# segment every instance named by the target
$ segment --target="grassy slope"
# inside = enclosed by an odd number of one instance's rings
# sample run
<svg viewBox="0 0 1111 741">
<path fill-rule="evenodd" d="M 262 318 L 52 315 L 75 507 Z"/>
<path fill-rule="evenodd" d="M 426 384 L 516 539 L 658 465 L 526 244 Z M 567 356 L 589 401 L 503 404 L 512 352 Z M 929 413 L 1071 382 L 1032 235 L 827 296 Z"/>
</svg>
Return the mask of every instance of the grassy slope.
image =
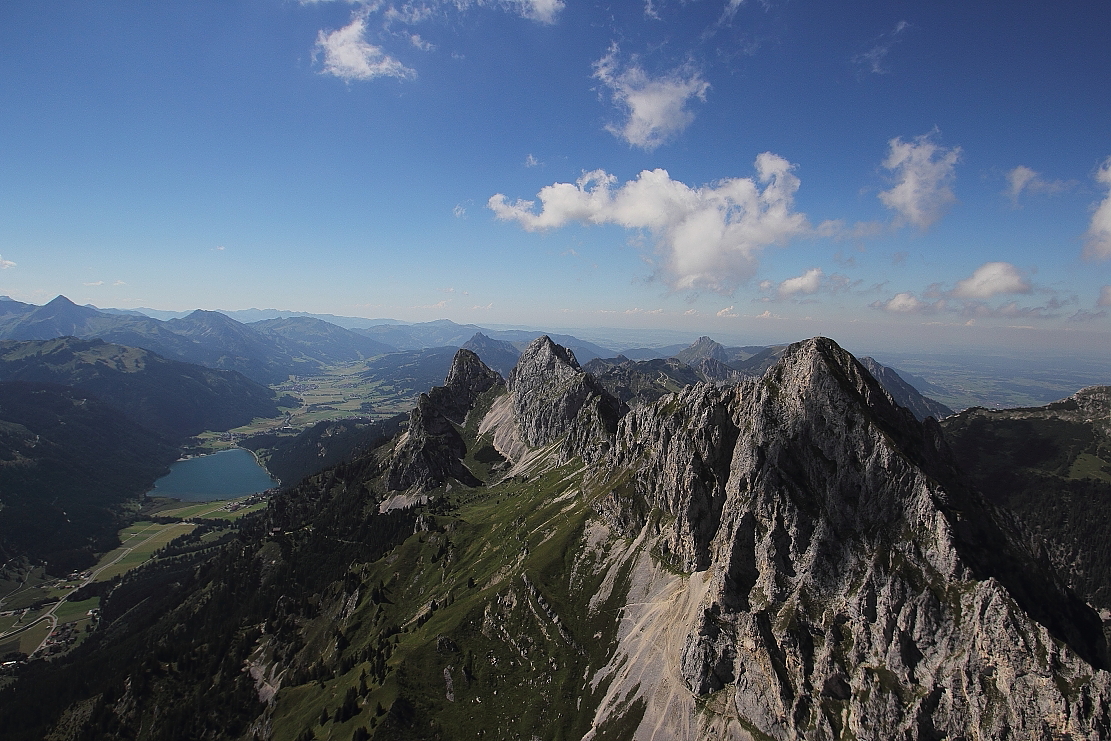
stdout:
<svg viewBox="0 0 1111 741">
<path fill-rule="evenodd" d="M 579 490 L 582 478 L 575 463 L 535 476 L 520 476 L 486 488 L 469 489 L 455 485 L 441 495 L 431 530 L 416 533 L 383 559 L 358 568 L 362 584 L 385 586 L 381 600 L 362 596 L 356 609 L 339 624 L 327 619 L 309 628 L 305 652 L 312 653 L 327 644 L 324 655 L 344 671 L 332 679 L 281 690 L 274 715 L 275 740 L 294 739 L 310 728 L 318 738 L 348 739 L 361 726 L 383 738 L 458 738 L 535 736 L 547 739 L 578 738 L 586 731 L 606 685 L 591 688 L 585 678 L 605 664 L 613 648 L 618 623 L 612 618 L 625 594 L 616 588 L 608 601 L 592 614 L 582 609 L 606 574 L 589 563 L 574 564 L 589 508 Z M 475 440 L 473 427 L 462 431 L 472 442 L 466 464 L 481 478 L 489 477 L 489 441 Z M 350 688 L 360 695 L 359 714 L 337 722 L 337 711 Z M 329 634 L 338 626 L 349 645 L 337 652 Z M 328 710 L 329 721 L 320 725 L 321 708 Z M 559 618 L 559 625 L 548 614 L 539 599 Z M 380 717 L 374 711 L 379 707 L 392 709 Z M 389 656 L 383 668 L 379 656 Z"/>
</svg>

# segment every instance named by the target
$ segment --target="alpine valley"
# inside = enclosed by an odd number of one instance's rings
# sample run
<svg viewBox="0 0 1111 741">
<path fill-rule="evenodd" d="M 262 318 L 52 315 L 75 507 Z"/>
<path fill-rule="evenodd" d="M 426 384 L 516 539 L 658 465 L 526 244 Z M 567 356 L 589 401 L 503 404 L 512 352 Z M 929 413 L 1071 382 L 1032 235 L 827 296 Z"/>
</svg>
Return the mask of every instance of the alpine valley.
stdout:
<svg viewBox="0 0 1111 741">
<path fill-rule="evenodd" d="M 523 348 L 482 335 L 454 353 L 444 383 L 419 396 L 407 420 L 320 423 L 294 439 L 254 441 L 290 477 L 266 508 L 238 520 L 233 535 L 206 547 L 181 549 L 130 571 L 102 596 L 100 624 L 88 639 L 60 658 L 23 664 L 0 696 L 0 727 L 8 739 L 585 739 L 1103 739 L 1111 737 L 1111 656 L 1099 610 L 1108 608 L 1109 390 L 1095 387 L 1049 407 L 1000 412 L 972 409 L 958 415 L 915 391 L 894 372 L 822 338 L 771 348 L 723 348 L 705 337 L 675 359 L 594 359 L 584 371 L 574 352 L 543 335 Z M 129 435 L 131 420 L 51 385 L 55 407 L 101 415 Z M 34 349 L 39 368 L 58 353 L 104 355 L 107 345 L 70 340 Z M 133 362 L 160 369 L 170 361 L 132 354 Z M 503 368 L 514 360 L 506 377 L 483 362 L 482 352 Z M 0 432 L 25 434 L 12 422 Z"/>
</svg>

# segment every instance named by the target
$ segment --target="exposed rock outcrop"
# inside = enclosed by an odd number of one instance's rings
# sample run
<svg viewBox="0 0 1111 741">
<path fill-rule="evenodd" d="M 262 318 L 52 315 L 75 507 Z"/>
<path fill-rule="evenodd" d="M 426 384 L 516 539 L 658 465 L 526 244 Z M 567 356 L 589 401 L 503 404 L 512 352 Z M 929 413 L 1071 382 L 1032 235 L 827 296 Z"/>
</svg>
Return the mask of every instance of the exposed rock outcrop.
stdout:
<svg viewBox="0 0 1111 741">
<path fill-rule="evenodd" d="M 626 407 L 615 398 L 592 376 L 581 369 L 572 351 L 555 343 L 545 335 L 536 339 L 524 350 L 507 383 L 516 425 L 524 442 L 533 447 L 544 446 L 563 437 L 562 454 L 566 460 L 579 455 L 587 464 L 599 460 L 609 452 L 618 422 Z"/>
<path fill-rule="evenodd" d="M 387 490 L 400 491 L 415 488 L 422 491 L 430 490 L 453 478 L 469 486 L 477 486 L 482 484 L 463 463 L 468 448 L 456 426 L 464 424 L 468 413 L 480 394 L 503 382 L 499 374 L 489 368 L 470 350 L 460 349 L 455 356 L 444 385 L 420 396 L 417 405 L 411 413 L 408 429 L 395 446 L 386 477 Z"/>
<path fill-rule="evenodd" d="M 732 736 L 776 739 L 1009 738 L 1107 738 L 1111 732 L 1111 693 L 1105 644 L 1098 617 L 1023 547 L 1021 537 L 998 512 L 964 484 L 935 422 L 919 424 L 854 358 L 831 341 L 820 338 L 791 346 L 763 379 L 724 389 L 700 384 L 628 414 L 619 423 L 614 451 L 607 463 L 608 489 L 596 506 L 610 525 L 640 538 L 658 528 L 656 555 L 690 574 L 687 590 L 700 595 L 697 610 L 674 614 L 660 609 L 658 620 L 685 620 L 686 637 L 679 655 L 662 662 L 694 695 L 713 698 Z M 649 707 L 640 729 L 691 738 L 696 721 L 667 718 Z M 608 671 L 620 678 L 635 647 L 620 648 Z M 648 698 L 667 677 L 642 679 L 633 692 Z M 629 602 L 639 632 L 651 632 L 651 619 Z"/>
</svg>

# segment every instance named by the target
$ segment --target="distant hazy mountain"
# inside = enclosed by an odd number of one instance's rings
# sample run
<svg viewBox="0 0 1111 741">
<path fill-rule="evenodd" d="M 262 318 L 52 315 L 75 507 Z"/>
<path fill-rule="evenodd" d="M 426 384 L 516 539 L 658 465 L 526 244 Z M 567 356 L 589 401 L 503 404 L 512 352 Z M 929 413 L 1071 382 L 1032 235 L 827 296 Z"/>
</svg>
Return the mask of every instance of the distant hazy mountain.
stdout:
<svg viewBox="0 0 1111 741">
<path fill-rule="evenodd" d="M 95 562 L 94 553 L 105 552 L 118 544 L 116 533 L 121 516 L 117 506 L 125 500 L 143 495 L 177 457 L 176 448 L 106 403 L 84 391 L 58 385 L 0 381 L 0 554 L 5 559 L 24 554 L 47 560 L 50 572 L 64 574 L 75 568 L 84 568 Z"/>
<path fill-rule="evenodd" d="M 177 441 L 205 430 L 223 430 L 249 423 L 253 418 L 278 416 L 273 392 L 234 371 L 216 370 L 164 358 L 148 350 L 111 344 L 98 339 L 90 340 L 64 337 L 45 341 L 0 341 L 0 381 L 19 381 L 60 384 L 77 388 L 82 394 L 92 394 L 121 411 L 137 423 Z"/>
<path fill-rule="evenodd" d="M 676 344 L 667 346 L 657 347 L 630 348 L 622 350 L 620 355 L 632 360 L 647 360 L 660 358 L 675 357 L 680 352 L 689 346 L 686 344 Z"/>
<path fill-rule="evenodd" d="M 462 347 L 479 332 L 492 340 L 499 340 L 512 343 L 519 352 L 541 333 L 534 330 L 492 330 L 471 324 L 460 325 L 448 320 L 439 320 L 431 322 L 403 325 L 380 325 L 355 331 L 403 350 L 411 350 L 435 347 Z M 549 338 L 573 350 L 578 360 L 584 363 L 597 357 L 611 357 L 616 353 L 612 350 L 572 336 L 548 333 Z"/>
<path fill-rule="evenodd" d="M 406 325 L 390 319 L 372 320 L 269 310 L 166 312 L 150 310 L 101 310 L 91 306 L 79 306 L 60 295 L 42 307 L 7 299 L 0 302 L 0 340 L 46 340 L 64 336 L 99 339 L 118 344 L 147 349 L 169 358 L 213 368 L 235 370 L 262 384 L 280 383 L 292 375 L 316 375 L 324 365 L 352 362 L 395 351 L 412 351 L 463 346 L 478 333 L 494 341 L 509 343 L 518 353 L 538 332 L 523 330 L 490 330 L 444 320 Z M 613 354 L 613 350 L 567 335 L 551 335 L 554 340 L 571 348 L 582 361 Z M 446 369 L 441 357 L 429 372 L 437 384 L 444 378 L 438 371 Z"/>
<path fill-rule="evenodd" d="M 477 333 L 461 347 L 464 349 L 472 350 L 489 367 L 499 372 L 503 377 L 507 377 L 512 369 L 516 364 L 520 356 L 520 349 L 511 342 L 504 340 L 495 340 L 481 333 Z"/>
<path fill-rule="evenodd" d="M 451 366 L 452 360 L 458 348 L 454 347 L 440 347 L 385 354 L 367 361 L 367 370 L 361 374 L 364 378 L 381 381 L 379 391 L 390 391 L 398 398 L 427 391 L 442 382 Z"/>
<path fill-rule="evenodd" d="M 365 359 L 388 352 L 394 352 L 397 348 L 366 336 L 313 317 L 299 316 L 264 320 L 246 325 L 262 334 L 275 339 L 285 349 L 292 354 L 309 358 L 323 364 L 347 363 Z"/>
<path fill-rule="evenodd" d="M 709 359 L 728 365 L 749 375 L 761 375 L 782 353 L 786 346 L 782 345 L 773 347 L 757 346 L 726 347 L 710 338 L 703 335 L 694 343 L 672 355 L 685 363 L 693 366 L 703 359 Z M 772 360 L 764 363 L 764 358 Z M 761 360 L 754 360 L 757 356 Z"/>
<path fill-rule="evenodd" d="M 257 326 L 243 324 L 224 313 L 198 310 L 184 316 L 163 321 L 134 312 L 118 310 L 108 313 L 86 306 L 78 306 L 62 295 L 42 307 L 11 301 L 0 302 L 0 340 L 46 340 L 64 336 L 73 336 L 85 339 L 97 338 L 117 344 L 147 349 L 165 357 L 213 368 L 235 370 L 260 383 L 270 384 L 284 381 L 290 375 L 311 375 L 319 372 L 322 365 L 354 361 L 395 349 L 388 345 L 315 318 L 303 317 L 270 320 Z"/>
</svg>

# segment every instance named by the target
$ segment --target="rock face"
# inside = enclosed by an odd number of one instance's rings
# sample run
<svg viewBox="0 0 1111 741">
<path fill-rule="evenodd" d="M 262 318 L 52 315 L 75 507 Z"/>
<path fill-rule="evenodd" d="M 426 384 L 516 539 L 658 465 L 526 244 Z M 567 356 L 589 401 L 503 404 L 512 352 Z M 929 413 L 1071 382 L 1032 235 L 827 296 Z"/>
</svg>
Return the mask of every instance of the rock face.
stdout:
<svg viewBox="0 0 1111 741">
<path fill-rule="evenodd" d="M 595 505 L 607 523 L 630 537 L 656 537 L 655 557 L 690 574 L 687 591 L 700 601 L 683 627 L 686 637 L 679 654 L 663 662 L 693 694 L 707 698 L 734 737 L 786 739 L 1108 738 L 1111 734 L 1111 683 L 1106 672 L 1107 650 L 1098 617 L 1028 551 L 1003 517 L 962 482 L 936 422 L 917 423 L 854 358 L 831 341 L 820 338 L 791 346 L 763 379 L 728 388 L 698 385 L 627 414 L 618 425 L 613 452 L 605 464 L 608 493 Z M 656 724 L 686 738 L 674 721 L 649 709 L 636 737 Z M 620 650 L 609 671 L 619 675 L 632 652 Z M 646 680 L 633 691 L 650 697 Z"/>
<path fill-rule="evenodd" d="M 922 394 L 907 382 L 893 369 L 883 365 L 870 357 L 859 358 L 860 363 L 885 387 L 898 404 L 910 410 L 918 420 L 922 421 L 931 416 L 939 420 L 954 414 L 953 410 L 941 403 Z"/>
<path fill-rule="evenodd" d="M 588 463 L 600 460 L 609 451 L 618 420 L 625 410 L 624 405 L 616 399 L 592 376 L 581 369 L 572 351 L 556 344 L 545 335 L 532 342 L 524 351 L 509 377 L 507 385 L 512 401 L 512 409 L 519 432 L 525 443 L 533 447 L 543 446 L 563 438 L 562 452 L 566 459 L 579 455 Z"/>
<path fill-rule="evenodd" d="M 489 368 L 470 350 L 460 349 L 455 356 L 444 385 L 420 396 L 417 405 L 410 414 L 409 428 L 399 441 L 390 462 L 386 478 L 386 488 L 392 492 L 415 488 L 426 491 L 441 485 L 451 477 L 471 487 L 482 484 L 464 464 L 462 458 L 467 454 L 467 446 L 455 425 L 461 425 L 480 394 L 503 382 L 500 375 Z"/>
</svg>

